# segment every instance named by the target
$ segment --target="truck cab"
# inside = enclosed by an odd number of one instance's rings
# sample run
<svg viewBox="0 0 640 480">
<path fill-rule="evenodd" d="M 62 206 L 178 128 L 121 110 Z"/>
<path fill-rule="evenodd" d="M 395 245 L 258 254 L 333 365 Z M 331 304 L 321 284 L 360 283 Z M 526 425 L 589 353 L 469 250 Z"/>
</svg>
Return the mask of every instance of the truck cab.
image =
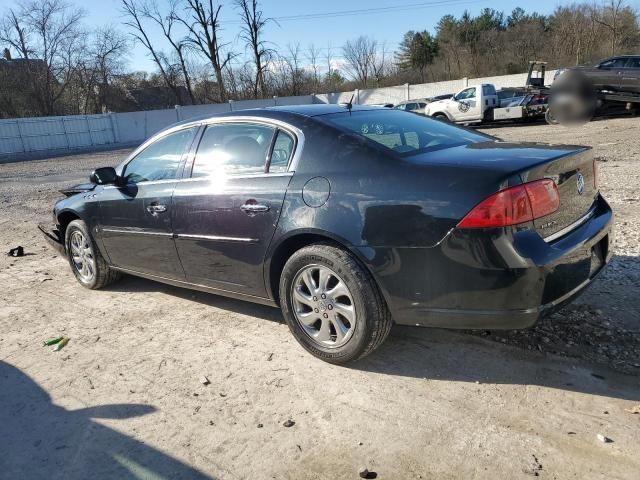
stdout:
<svg viewBox="0 0 640 480">
<path fill-rule="evenodd" d="M 499 106 L 499 101 L 495 86 L 492 84 L 479 84 L 466 87 L 458 92 L 451 98 L 431 103 L 425 108 L 425 114 L 433 117 L 451 121 L 457 123 L 479 123 L 486 119 L 488 113 Z"/>
</svg>

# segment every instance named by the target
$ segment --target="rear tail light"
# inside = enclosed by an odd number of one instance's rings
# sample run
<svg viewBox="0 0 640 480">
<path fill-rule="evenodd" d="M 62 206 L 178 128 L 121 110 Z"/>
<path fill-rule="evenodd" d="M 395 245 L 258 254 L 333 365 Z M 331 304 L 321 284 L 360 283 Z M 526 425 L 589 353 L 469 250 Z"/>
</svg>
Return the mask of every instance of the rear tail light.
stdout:
<svg viewBox="0 0 640 480">
<path fill-rule="evenodd" d="M 524 223 L 546 216 L 556 211 L 559 207 L 559 195 L 557 186 L 552 179 L 543 179 L 502 190 L 492 195 L 484 200 L 471 210 L 458 224 L 458 228 L 487 228 L 502 227 Z"/>
<path fill-rule="evenodd" d="M 598 170 L 597 159 L 593 158 L 593 177 L 594 189 L 598 191 L 598 186 L 599 180 L 598 175 L 599 177 Z"/>
</svg>

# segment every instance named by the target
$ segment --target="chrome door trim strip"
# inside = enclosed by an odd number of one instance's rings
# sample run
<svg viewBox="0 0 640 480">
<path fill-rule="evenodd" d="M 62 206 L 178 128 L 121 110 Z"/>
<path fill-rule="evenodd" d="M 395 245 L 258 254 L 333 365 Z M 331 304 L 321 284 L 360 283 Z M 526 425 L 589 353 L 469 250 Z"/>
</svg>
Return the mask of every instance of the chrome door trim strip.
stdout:
<svg viewBox="0 0 640 480">
<path fill-rule="evenodd" d="M 595 213 L 595 207 L 590 210 L 585 215 L 566 227 L 553 234 L 549 236 L 544 238 L 544 241 L 548 243 L 560 238 L 564 236 L 580 226 L 589 220 Z"/>
<path fill-rule="evenodd" d="M 118 228 L 105 227 L 101 228 L 102 233 L 103 232 L 128 234 L 147 235 L 163 237 L 172 238 L 173 234 L 169 233 L 148 231 L 136 229 Z"/>
<path fill-rule="evenodd" d="M 174 238 L 181 239 L 197 240 L 216 241 L 227 242 L 250 243 L 259 243 L 259 239 L 252 238 L 230 237 L 224 236 L 206 235 L 184 234 L 176 234 Z"/>
</svg>

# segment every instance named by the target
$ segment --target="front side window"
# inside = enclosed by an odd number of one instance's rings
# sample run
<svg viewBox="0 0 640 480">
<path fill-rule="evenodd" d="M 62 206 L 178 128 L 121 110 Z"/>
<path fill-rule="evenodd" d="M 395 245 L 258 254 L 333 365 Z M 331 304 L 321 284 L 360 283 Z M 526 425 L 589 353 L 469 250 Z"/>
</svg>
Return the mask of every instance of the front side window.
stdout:
<svg viewBox="0 0 640 480">
<path fill-rule="evenodd" d="M 187 128 L 162 137 L 148 146 L 128 163 L 124 168 L 123 175 L 127 183 L 134 184 L 149 181 L 154 181 L 175 179 L 182 157 L 192 140 L 197 128 Z"/>
<path fill-rule="evenodd" d="M 464 90 L 459 93 L 456 97 L 457 100 L 471 99 L 476 97 L 476 89 L 475 87 L 471 87 Z"/>
<path fill-rule="evenodd" d="M 623 68 L 626 62 L 626 59 L 622 58 L 617 58 L 615 59 L 611 59 L 604 62 L 600 64 L 600 68 L 605 69 L 619 68 Z"/>
<path fill-rule="evenodd" d="M 266 125 L 247 123 L 228 123 L 208 125 L 199 144 L 194 163 L 191 177 L 200 177 L 222 175 L 242 175 L 264 173 L 269 149 L 276 129 Z"/>
<path fill-rule="evenodd" d="M 351 112 L 351 114 L 341 113 L 326 115 L 317 118 L 341 129 L 366 138 L 385 148 L 403 156 L 473 143 L 487 141 L 488 137 L 453 125 L 448 124 L 420 115 L 409 115 L 393 110 L 372 111 Z"/>
</svg>

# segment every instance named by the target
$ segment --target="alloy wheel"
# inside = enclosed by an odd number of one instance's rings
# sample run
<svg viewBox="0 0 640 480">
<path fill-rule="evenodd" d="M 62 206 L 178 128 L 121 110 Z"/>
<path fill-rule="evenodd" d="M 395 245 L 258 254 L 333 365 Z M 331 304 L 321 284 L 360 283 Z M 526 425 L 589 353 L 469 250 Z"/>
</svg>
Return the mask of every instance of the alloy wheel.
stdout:
<svg viewBox="0 0 640 480">
<path fill-rule="evenodd" d="M 292 284 L 291 297 L 293 301 L 293 308 L 296 319 L 306 334 L 317 343 L 323 347 L 334 348 L 340 347 L 347 343 L 354 333 L 357 319 L 353 298 L 345 282 L 331 269 L 322 265 L 308 265 L 300 270 L 296 275 Z"/>
<path fill-rule="evenodd" d="M 93 280 L 95 273 L 95 260 L 92 248 L 84 234 L 80 230 L 75 230 L 70 234 L 69 243 L 70 251 L 73 265 L 76 271 L 82 280 L 87 283 Z"/>
</svg>

